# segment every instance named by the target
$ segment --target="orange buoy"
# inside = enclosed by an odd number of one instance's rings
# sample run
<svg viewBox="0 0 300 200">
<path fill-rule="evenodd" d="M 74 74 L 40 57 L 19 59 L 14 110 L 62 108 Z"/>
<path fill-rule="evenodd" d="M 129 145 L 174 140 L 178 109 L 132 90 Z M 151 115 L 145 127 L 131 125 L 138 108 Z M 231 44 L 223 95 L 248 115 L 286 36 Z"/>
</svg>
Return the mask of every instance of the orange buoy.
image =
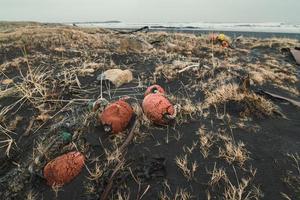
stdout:
<svg viewBox="0 0 300 200">
<path fill-rule="evenodd" d="M 161 86 L 157 85 L 153 85 L 149 87 L 148 87 L 144 95 L 145 96 L 149 95 L 147 94 L 155 93 L 159 93 L 164 94 L 165 92 L 163 88 Z"/>
<path fill-rule="evenodd" d="M 229 43 L 226 41 L 222 41 L 222 47 L 224 48 L 228 48 L 229 47 Z"/>
<path fill-rule="evenodd" d="M 84 155 L 79 152 L 75 151 L 65 154 L 60 156 L 49 162 L 44 168 L 44 176 L 47 181 L 47 184 L 51 186 L 56 185 L 61 186 L 69 182 L 75 178 L 81 171 L 83 166 L 84 166 Z"/>
<path fill-rule="evenodd" d="M 218 40 L 218 34 L 214 33 L 212 33 L 208 35 L 208 40 L 213 43 L 217 42 Z"/>
<path fill-rule="evenodd" d="M 149 93 L 147 94 L 148 88 L 146 92 L 147 95 L 146 95 L 144 99 L 142 104 L 143 110 L 148 119 L 154 123 L 160 125 L 166 125 L 173 117 L 174 119 L 175 111 L 174 107 L 170 102 L 163 94 L 159 93 Z"/>
<path fill-rule="evenodd" d="M 99 118 L 104 128 L 105 132 L 113 133 L 116 134 L 121 132 L 125 130 L 125 129 L 129 123 L 133 115 L 133 110 L 131 106 L 126 102 L 122 99 L 110 104 L 105 108 L 103 112 L 99 114 Z"/>
</svg>

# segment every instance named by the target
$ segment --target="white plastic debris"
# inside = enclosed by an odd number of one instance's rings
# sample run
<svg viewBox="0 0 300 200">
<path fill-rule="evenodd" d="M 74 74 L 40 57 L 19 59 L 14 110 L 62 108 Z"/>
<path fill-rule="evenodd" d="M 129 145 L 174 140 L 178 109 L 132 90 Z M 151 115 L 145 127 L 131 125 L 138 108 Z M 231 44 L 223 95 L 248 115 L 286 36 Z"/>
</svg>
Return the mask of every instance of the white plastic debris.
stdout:
<svg viewBox="0 0 300 200">
<path fill-rule="evenodd" d="M 113 83 L 116 87 L 119 87 L 124 84 L 131 82 L 133 80 L 133 76 L 131 71 L 129 70 L 113 69 L 109 69 L 100 75 L 97 79 L 100 80 L 102 76 L 102 80 L 108 80 Z"/>
</svg>

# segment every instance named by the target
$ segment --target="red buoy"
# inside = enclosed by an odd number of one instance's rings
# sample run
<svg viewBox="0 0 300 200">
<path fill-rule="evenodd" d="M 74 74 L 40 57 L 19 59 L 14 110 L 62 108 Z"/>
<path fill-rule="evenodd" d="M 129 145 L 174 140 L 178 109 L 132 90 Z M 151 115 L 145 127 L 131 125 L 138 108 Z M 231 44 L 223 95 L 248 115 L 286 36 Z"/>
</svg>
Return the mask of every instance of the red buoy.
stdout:
<svg viewBox="0 0 300 200">
<path fill-rule="evenodd" d="M 156 91 L 165 91 L 159 86 L 155 85 L 150 87 L 146 90 L 145 97 L 142 104 L 143 110 L 148 119 L 154 123 L 160 125 L 166 125 L 173 118 L 174 118 L 175 111 L 174 107 L 168 99 L 160 92 L 153 93 L 153 88 L 157 88 Z"/>
<path fill-rule="evenodd" d="M 69 182 L 75 178 L 81 171 L 83 166 L 84 166 L 84 159 L 85 161 L 84 155 L 79 152 L 74 151 L 60 156 L 49 162 L 44 168 L 44 176 L 47 181 L 47 184 L 51 186 L 61 186 Z"/>
<path fill-rule="evenodd" d="M 149 95 L 147 94 L 152 94 L 157 93 L 164 94 L 165 92 L 163 88 L 161 86 L 157 85 L 151 85 L 153 86 L 148 87 L 144 95 L 145 96 Z"/>
<path fill-rule="evenodd" d="M 133 115 L 133 110 L 131 106 L 126 102 L 122 99 L 110 104 L 105 108 L 103 112 L 99 114 L 99 119 L 103 126 L 105 131 L 108 132 L 116 134 L 121 132 L 125 130 L 125 129 L 129 123 Z"/>
</svg>

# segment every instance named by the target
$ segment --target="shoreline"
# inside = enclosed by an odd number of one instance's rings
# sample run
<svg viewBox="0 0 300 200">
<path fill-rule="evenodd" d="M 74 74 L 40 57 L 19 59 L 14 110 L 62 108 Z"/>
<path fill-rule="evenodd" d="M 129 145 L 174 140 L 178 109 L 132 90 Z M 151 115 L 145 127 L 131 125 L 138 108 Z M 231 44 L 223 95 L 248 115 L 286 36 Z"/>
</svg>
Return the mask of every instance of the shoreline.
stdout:
<svg viewBox="0 0 300 200">
<path fill-rule="evenodd" d="M 237 31 L 209 30 L 198 30 L 190 29 L 170 28 L 152 28 L 148 29 L 148 32 L 157 32 L 178 33 L 183 33 L 199 35 L 205 34 L 216 33 L 223 33 L 231 37 L 237 37 L 243 35 L 241 36 L 248 37 L 254 37 L 259 39 L 274 38 L 272 37 L 281 38 L 285 38 L 296 39 L 300 40 L 300 34 L 298 33 L 291 33 L 271 32 L 258 32 L 252 31 L 254 32 L 242 31 Z M 110 30 L 125 31 L 132 31 L 137 29 L 119 28 L 106 28 Z"/>
</svg>

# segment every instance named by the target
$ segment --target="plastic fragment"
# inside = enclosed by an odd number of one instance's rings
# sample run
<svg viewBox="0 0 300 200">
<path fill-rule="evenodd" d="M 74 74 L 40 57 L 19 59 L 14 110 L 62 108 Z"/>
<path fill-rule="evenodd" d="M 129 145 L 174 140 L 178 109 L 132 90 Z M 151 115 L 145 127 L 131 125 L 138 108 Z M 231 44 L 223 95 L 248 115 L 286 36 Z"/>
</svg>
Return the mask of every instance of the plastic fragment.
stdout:
<svg viewBox="0 0 300 200">
<path fill-rule="evenodd" d="M 64 131 L 62 133 L 61 131 L 61 135 L 60 133 L 62 140 L 63 138 L 63 142 L 65 143 L 67 143 L 71 142 L 72 138 L 72 137 L 71 133 Z"/>
<path fill-rule="evenodd" d="M 133 80 L 133 76 L 131 71 L 129 70 L 113 69 L 109 69 L 100 75 L 97 79 L 100 80 L 108 80 L 113 83 L 116 87 L 119 87 L 123 85 L 124 84 L 131 82 Z"/>
</svg>

